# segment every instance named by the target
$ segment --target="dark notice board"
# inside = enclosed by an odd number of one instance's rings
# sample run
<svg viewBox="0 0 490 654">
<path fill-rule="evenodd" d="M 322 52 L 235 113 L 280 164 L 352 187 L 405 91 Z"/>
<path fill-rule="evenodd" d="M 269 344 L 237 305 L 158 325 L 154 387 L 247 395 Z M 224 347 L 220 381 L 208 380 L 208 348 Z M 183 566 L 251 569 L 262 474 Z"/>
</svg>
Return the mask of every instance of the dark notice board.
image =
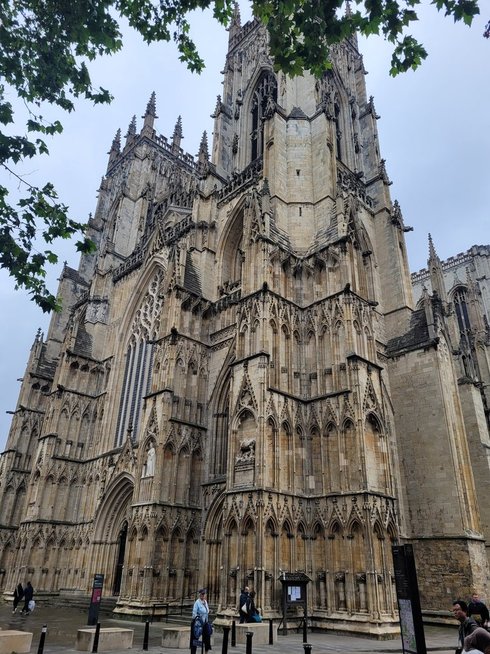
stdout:
<svg viewBox="0 0 490 654">
<path fill-rule="evenodd" d="M 89 610 L 88 621 L 88 625 L 96 625 L 98 621 L 99 612 L 101 599 L 102 599 L 102 591 L 103 587 L 104 575 L 98 573 L 94 575 L 91 599 Z"/>
<path fill-rule="evenodd" d="M 414 654 L 427 654 L 418 587 L 413 549 L 411 544 L 405 545 L 396 545 L 392 547 L 393 562 L 401 632 L 403 652 Z"/>
</svg>

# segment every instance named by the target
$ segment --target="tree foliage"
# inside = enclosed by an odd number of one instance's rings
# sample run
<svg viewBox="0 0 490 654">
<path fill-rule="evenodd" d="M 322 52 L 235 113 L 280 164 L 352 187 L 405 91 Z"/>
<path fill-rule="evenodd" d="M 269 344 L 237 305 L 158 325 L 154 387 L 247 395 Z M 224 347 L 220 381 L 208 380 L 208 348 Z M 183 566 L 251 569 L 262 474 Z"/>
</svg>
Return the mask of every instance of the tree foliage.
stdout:
<svg viewBox="0 0 490 654">
<path fill-rule="evenodd" d="M 75 109 L 75 101 L 80 97 L 95 103 L 110 103 L 111 97 L 108 89 L 92 87 L 88 64 L 98 56 L 116 53 L 122 46 L 121 22 L 123 18 L 149 42 L 174 40 L 181 59 L 192 71 L 202 71 L 204 64 L 190 35 L 190 21 L 194 10 L 211 9 L 215 19 L 224 25 L 228 24 L 234 12 L 234 0 L 36 0 L 0 0 L 0 167 L 17 178 L 24 191 L 18 199 L 12 201 L 8 188 L 0 183 L 0 265 L 10 273 L 16 286 L 26 289 L 36 303 L 45 311 L 57 308 L 57 301 L 45 285 L 46 263 L 55 263 L 58 259 L 52 245 L 56 239 L 78 235 L 77 249 L 89 252 L 94 246 L 85 235 L 86 226 L 70 217 L 67 207 L 60 201 L 52 184 L 47 183 L 41 188 L 30 186 L 18 172 L 16 165 L 37 155 L 49 153 L 45 138 L 62 132 L 61 122 L 44 120 L 42 112 L 47 103 L 69 112 Z M 418 20 L 417 9 L 423 0 L 352 0 L 346 9 L 345 0 L 251 0 L 254 15 L 265 24 L 269 32 L 271 52 L 277 68 L 295 76 L 307 69 L 320 76 L 329 66 L 329 47 L 357 32 L 367 36 L 379 33 L 394 45 L 390 71 L 393 75 L 418 66 L 427 55 L 426 50 L 407 32 L 413 22 Z M 469 25 L 479 10 L 479 0 L 432 0 L 435 9 Z M 12 92 L 25 103 L 28 113 L 27 123 L 21 128 L 16 122 L 13 107 L 8 98 Z"/>
</svg>

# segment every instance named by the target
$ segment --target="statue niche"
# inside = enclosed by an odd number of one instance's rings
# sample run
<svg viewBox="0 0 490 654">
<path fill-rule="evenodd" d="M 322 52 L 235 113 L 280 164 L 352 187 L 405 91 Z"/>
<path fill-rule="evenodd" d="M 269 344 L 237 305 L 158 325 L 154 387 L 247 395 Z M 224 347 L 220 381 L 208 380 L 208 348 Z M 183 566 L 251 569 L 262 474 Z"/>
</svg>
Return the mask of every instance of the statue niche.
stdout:
<svg viewBox="0 0 490 654">
<path fill-rule="evenodd" d="M 256 443 L 257 427 L 255 419 L 253 415 L 250 411 L 245 411 L 240 414 L 235 441 L 237 444 L 235 458 L 235 484 L 238 485 L 253 483 L 255 472 L 255 463 Z"/>
</svg>

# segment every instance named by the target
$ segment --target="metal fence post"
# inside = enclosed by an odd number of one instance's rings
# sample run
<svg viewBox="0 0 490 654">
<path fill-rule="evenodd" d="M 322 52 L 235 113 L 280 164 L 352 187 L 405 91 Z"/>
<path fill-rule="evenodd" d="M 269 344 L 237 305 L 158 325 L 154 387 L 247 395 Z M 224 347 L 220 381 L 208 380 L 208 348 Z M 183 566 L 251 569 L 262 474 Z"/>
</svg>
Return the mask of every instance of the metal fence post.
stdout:
<svg viewBox="0 0 490 654">
<path fill-rule="evenodd" d="M 144 637 L 143 642 L 143 650 L 146 651 L 148 650 L 149 632 L 149 620 L 146 620 L 145 625 Z"/>
<path fill-rule="evenodd" d="M 252 632 L 246 632 L 246 654 L 252 654 L 252 640 L 254 633 Z"/>
<path fill-rule="evenodd" d="M 44 646 L 47 630 L 47 626 L 45 623 L 42 628 L 40 639 L 38 647 L 37 654 L 43 654 Z"/>
<path fill-rule="evenodd" d="M 95 630 L 94 639 L 92 648 L 92 652 L 93 654 L 98 652 L 98 648 L 100 629 L 100 624 L 98 621 Z"/>
<path fill-rule="evenodd" d="M 223 626 L 223 633 L 222 650 L 222 654 L 227 654 L 228 650 L 228 642 L 229 638 L 230 626 Z"/>
</svg>

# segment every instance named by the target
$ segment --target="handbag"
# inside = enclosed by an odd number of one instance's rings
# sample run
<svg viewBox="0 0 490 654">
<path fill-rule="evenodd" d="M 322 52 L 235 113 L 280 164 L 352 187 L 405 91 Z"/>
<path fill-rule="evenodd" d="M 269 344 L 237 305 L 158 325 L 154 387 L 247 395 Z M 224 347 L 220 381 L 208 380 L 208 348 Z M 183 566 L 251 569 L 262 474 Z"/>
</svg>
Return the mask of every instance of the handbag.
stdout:
<svg viewBox="0 0 490 654">
<path fill-rule="evenodd" d="M 203 628 L 206 635 L 210 637 L 213 633 L 213 627 L 212 623 L 208 622 L 207 621 L 204 625 L 204 628 Z"/>
<path fill-rule="evenodd" d="M 245 602 L 241 607 L 241 611 L 244 613 L 248 613 L 248 610 L 247 605 Z"/>
<path fill-rule="evenodd" d="M 33 611 L 35 607 L 35 602 L 34 600 L 30 600 L 28 603 L 28 609 L 29 611 Z"/>
</svg>

